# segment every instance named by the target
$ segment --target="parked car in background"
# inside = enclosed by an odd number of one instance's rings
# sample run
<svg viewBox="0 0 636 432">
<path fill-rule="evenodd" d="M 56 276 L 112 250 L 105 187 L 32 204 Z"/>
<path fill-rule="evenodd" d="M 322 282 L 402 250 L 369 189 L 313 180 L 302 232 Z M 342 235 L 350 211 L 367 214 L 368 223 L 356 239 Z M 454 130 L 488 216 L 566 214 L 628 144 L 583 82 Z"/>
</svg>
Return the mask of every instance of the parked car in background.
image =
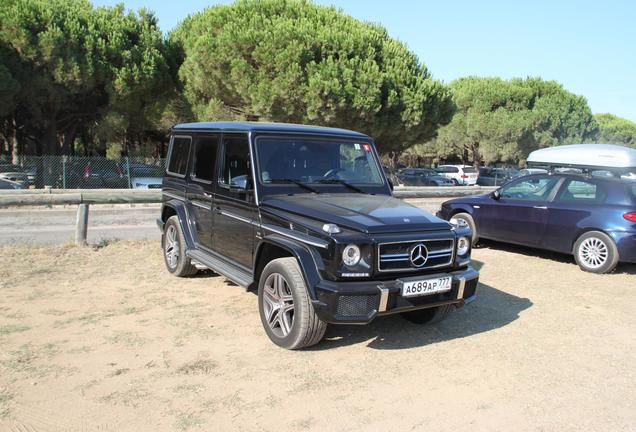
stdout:
<svg viewBox="0 0 636 432">
<path fill-rule="evenodd" d="M 636 165 L 636 150 L 624 147 L 586 144 L 584 149 L 579 145 L 540 150 L 531 154 L 527 163 L 546 163 L 542 153 L 550 149 L 550 172 L 528 175 L 512 180 L 490 194 L 450 200 L 444 203 L 438 216 L 450 221 L 462 221 L 472 228 L 474 242 L 483 238 L 541 248 L 574 255 L 577 264 L 585 271 L 603 273 L 612 271 L 619 261 L 636 263 L 636 182 L 622 177 L 624 172 L 630 172 Z M 579 173 L 556 171 L 559 165 L 575 169 L 578 165 Z M 612 176 L 596 176 L 591 173 L 596 170 L 612 171 Z"/>
<path fill-rule="evenodd" d="M 435 170 L 438 174 L 447 178 L 454 182 L 455 185 L 467 185 L 471 186 L 476 184 L 478 179 L 478 171 L 473 166 L 463 165 L 440 165 Z"/>
<path fill-rule="evenodd" d="M 0 163 L 0 179 L 7 180 L 19 183 L 24 186 L 28 186 L 29 182 L 28 174 L 19 166 L 8 163 Z"/>
<path fill-rule="evenodd" d="M 400 182 L 406 186 L 453 186 L 454 182 L 447 178 L 438 174 L 435 170 L 420 168 L 407 168 L 400 171 L 397 175 L 400 180 Z"/>
<path fill-rule="evenodd" d="M 125 170 L 129 170 L 130 178 L 130 187 L 134 189 L 160 189 L 162 186 L 164 171 L 163 167 L 138 163 L 132 163 L 128 166 L 124 166 Z"/>
<path fill-rule="evenodd" d="M 0 179 L 0 190 L 10 190 L 19 189 L 23 189 L 26 187 L 22 184 L 11 180 Z"/>
<path fill-rule="evenodd" d="M 88 158 L 76 158 L 69 162 L 60 174 L 60 187 L 72 188 L 95 189 L 128 188 L 128 179 L 123 167 L 118 162 L 106 159 Z"/>
<path fill-rule="evenodd" d="M 545 169 L 533 168 L 525 168 L 516 172 L 512 177 L 513 178 L 517 178 L 535 174 L 545 174 L 549 172 Z"/>
<path fill-rule="evenodd" d="M 516 175 L 516 170 L 504 168 L 481 167 L 479 170 L 479 176 L 477 182 L 478 185 L 483 186 L 498 186 L 502 185 L 512 178 L 515 173 Z"/>
</svg>

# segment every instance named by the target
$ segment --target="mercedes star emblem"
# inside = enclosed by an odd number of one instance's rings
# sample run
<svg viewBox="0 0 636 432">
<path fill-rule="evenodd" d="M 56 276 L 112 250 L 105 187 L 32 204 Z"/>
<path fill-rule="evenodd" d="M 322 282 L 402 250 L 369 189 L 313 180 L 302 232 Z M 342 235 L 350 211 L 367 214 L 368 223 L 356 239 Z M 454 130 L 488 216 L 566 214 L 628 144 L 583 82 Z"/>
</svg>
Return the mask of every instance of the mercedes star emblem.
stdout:
<svg viewBox="0 0 636 432">
<path fill-rule="evenodd" d="M 421 243 L 419 243 L 412 248 L 410 254 L 410 260 L 413 266 L 417 268 L 423 267 L 427 261 L 428 255 L 428 251 L 425 245 Z"/>
</svg>

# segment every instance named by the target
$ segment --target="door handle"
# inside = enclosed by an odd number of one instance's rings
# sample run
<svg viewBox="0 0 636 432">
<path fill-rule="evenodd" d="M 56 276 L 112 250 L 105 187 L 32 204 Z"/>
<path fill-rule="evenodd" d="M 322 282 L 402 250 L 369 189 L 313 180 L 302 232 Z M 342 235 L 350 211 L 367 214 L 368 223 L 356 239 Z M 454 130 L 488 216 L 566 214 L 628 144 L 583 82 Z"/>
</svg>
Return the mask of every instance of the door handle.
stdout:
<svg viewBox="0 0 636 432">
<path fill-rule="evenodd" d="M 533 206 L 533 208 L 537 209 L 541 209 L 546 210 L 547 208 L 547 206 Z"/>
<path fill-rule="evenodd" d="M 213 208 L 214 213 L 219 214 L 223 213 L 222 212 L 221 208 L 217 206 Z"/>
</svg>

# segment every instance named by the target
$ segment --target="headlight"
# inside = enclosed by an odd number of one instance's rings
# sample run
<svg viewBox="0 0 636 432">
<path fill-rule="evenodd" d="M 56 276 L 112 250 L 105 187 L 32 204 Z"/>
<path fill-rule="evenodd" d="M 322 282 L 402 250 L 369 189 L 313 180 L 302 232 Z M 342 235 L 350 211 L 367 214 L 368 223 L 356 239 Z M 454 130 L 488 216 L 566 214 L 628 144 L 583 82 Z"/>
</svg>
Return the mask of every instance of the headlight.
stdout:
<svg viewBox="0 0 636 432">
<path fill-rule="evenodd" d="M 465 255 L 468 253 L 470 246 L 470 239 L 467 237 L 461 237 L 458 239 L 457 248 L 457 254 L 461 256 Z"/>
<path fill-rule="evenodd" d="M 343 263 L 348 267 L 352 267 L 356 265 L 360 261 L 361 255 L 359 247 L 355 245 L 351 244 L 347 245 L 343 251 L 342 256 Z"/>
</svg>

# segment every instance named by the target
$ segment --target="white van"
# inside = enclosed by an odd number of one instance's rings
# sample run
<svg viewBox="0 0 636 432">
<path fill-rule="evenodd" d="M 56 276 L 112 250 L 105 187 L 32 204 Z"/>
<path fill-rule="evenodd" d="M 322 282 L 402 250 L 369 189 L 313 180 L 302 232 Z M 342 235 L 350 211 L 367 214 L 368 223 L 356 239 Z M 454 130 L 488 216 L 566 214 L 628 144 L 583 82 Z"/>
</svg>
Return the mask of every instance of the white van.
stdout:
<svg viewBox="0 0 636 432">
<path fill-rule="evenodd" d="M 457 185 L 466 185 L 471 186 L 476 184 L 479 176 L 477 169 L 475 167 L 467 165 L 441 165 L 435 169 L 440 175 L 450 179 Z"/>
</svg>

